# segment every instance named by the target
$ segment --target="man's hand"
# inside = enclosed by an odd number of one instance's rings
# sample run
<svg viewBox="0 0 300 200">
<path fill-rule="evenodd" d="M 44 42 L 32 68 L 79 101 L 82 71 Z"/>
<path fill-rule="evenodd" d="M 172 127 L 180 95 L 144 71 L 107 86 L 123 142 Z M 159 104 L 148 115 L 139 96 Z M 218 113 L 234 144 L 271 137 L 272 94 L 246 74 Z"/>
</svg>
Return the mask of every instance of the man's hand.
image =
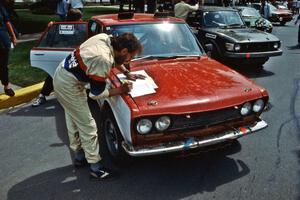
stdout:
<svg viewBox="0 0 300 200">
<path fill-rule="evenodd" d="M 12 41 L 14 47 L 16 47 L 17 41 L 15 40 Z"/>
<path fill-rule="evenodd" d="M 128 81 L 127 81 L 123 83 L 121 87 L 121 93 L 128 93 L 132 90 L 133 86 L 132 82 Z"/>
<path fill-rule="evenodd" d="M 143 79 L 147 78 L 143 75 L 139 74 L 131 74 L 130 72 L 125 74 L 127 78 L 127 79 L 135 81 L 135 80 L 139 79 Z"/>
</svg>

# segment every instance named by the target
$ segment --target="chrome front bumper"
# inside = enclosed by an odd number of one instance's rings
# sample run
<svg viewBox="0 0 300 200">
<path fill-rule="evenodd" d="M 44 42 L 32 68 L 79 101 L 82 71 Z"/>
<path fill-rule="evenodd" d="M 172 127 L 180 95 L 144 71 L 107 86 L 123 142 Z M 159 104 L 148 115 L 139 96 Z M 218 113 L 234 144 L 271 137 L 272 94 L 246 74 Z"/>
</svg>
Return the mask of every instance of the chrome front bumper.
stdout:
<svg viewBox="0 0 300 200">
<path fill-rule="evenodd" d="M 262 120 L 261 120 L 250 126 L 246 127 L 241 127 L 235 130 L 230 131 L 216 135 L 212 136 L 208 136 L 202 139 L 189 138 L 189 139 L 185 141 L 173 142 L 165 143 L 150 147 L 144 148 L 135 148 L 123 142 L 122 146 L 123 146 L 124 149 L 129 155 L 134 157 L 147 156 L 166 153 L 174 152 L 202 147 L 223 142 L 227 140 L 230 140 L 238 138 L 244 136 L 262 129 L 267 127 L 268 126 L 266 122 Z"/>
</svg>

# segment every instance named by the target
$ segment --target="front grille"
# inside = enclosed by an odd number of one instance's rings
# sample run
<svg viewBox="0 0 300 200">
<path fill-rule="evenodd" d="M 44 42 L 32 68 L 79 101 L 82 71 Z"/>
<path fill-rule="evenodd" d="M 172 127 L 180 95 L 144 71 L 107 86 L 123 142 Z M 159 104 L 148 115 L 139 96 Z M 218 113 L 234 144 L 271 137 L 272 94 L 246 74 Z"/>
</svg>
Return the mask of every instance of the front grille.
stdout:
<svg viewBox="0 0 300 200">
<path fill-rule="evenodd" d="M 168 130 L 168 131 L 172 132 L 173 131 L 192 129 L 196 128 L 207 127 L 218 124 L 241 118 L 241 116 L 239 112 L 239 109 L 231 108 L 227 108 L 229 109 L 224 109 L 220 110 L 212 111 L 197 113 L 195 113 L 180 115 L 171 116 L 172 120 L 171 119 L 172 123 Z"/>
<path fill-rule="evenodd" d="M 261 52 L 272 51 L 277 50 L 273 47 L 274 43 L 275 42 L 266 42 L 264 43 L 251 43 L 241 44 L 241 48 L 240 52 L 244 53 L 249 52 Z"/>
</svg>

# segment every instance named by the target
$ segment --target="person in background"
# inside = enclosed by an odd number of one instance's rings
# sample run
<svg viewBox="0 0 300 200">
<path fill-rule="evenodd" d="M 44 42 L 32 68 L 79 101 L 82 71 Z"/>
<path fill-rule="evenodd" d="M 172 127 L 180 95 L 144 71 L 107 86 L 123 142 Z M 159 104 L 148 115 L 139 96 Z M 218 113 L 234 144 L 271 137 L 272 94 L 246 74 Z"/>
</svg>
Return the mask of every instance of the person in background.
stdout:
<svg viewBox="0 0 300 200">
<path fill-rule="evenodd" d="M 156 11 L 157 4 L 156 0 L 147 0 L 147 11 L 145 12 L 150 13 L 155 13 Z"/>
<path fill-rule="evenodd" d="M 298 36 L 298 45 L 297 45 L 300 49 L 300 24 L 299 22 Z M 300 14 L 299 14 L 295 22 L 295 25 L 297 25 L 297 24 L 300 19 Z"/>
<path fill-rule="evenodd" d="M 112 37 L 103 33 L 94 36 L 90 38 L 73 51 L 70 55 L 59 64 L 54 75 L 54 89 L 56 97 L 64 109 L 66 122 L 70 144 L 70 148 L 75 152 L 74 165 L 77 167 L 85 166 L 86 162 L 90 164 L 90 178 L 98 180 L 114 177 L 114 174 L 103 166 L 99 152 L 98 130 L 94 119 L 90 111 L 87 100 L 86 84 L 90 85 L 89 97 L 95 100 L 128 93 L 132 88 L 132 83 L 128 82 L 123 83 L 119 87 L 111 88 L 106 88 L 106 81 L 112 68 L 115 67 L 129 79 L 134 80 L 145 77 L 141 75 L 132 74 L 123 64 L 129 64 L 132 58 L 141 53 L 142 46 L 136 37 L 131 33 L 124 33 L 116 37 Z"/>
<path fill-rule="evenodd" d="M 4 87 L 4 90 L 5 94 L 11 97 L 15 95 L 15 93 L 11 87 L 9 83 L 8 72 L 8 64 L 9 52 L 12 44 L 15 48 L 17 39 L 12 25 L 10 21 L 10 17 L 5 7 L 5 5 L 7 2 L 7 0 L 0 0 L 0 76 L 1 82 Z"/>
<path fill-rule="evenodd" d="M 287 9 L 288 7 L 288 1 L 286 0 L 283 1 L 283 7 L 284 5 Z"/>
<path fill-rule="evenodd" d="M 175 17 L 180 18 L 186 20 L 187 17 L 189 12 L 198 10 L 199 6 L 199 4 L 198 3 L 194 5 L 193 6 L 189 4 L 192 1 L 190 0 L 183 0 L 179 2 L 180 3 L 175 4 L 174 11 Z"/>
<path fill-rule="evenodd" d="M 145 11 L 145 0 L 134 0 L 133 2 L 134 12 L 139 13 L 144 13 Z"/>
<path fill-rule="evenodd" d="M 269 19 L 269 18 L 271 15 L 270 6 L 270 2 L 269 1 L 265 1 L 265 3 L 262 9 L 263 9 L 263 11 L 264 15 L 263 15 L 265 19 Z"/>
<path fill-rule="evenodd" d="M 70 2 L 69 1 L 70 7 L 71 8 L 79 9 L 82 13 L 83 12 L 84 2 L 83 0 L 69 0 Z"/>
<path fill-rule="evenodd" d="M 38 98 L 35 99 L 32 104 L 32 107 L 37 107 L 41 105 L 46 103 L 47 102 L 46 97 L 47 95 L 48 97 L 53 90 L 53 80 L 51 76 L 49 74 L 46 78 L 41 91 L 38 97 Z M 68 12 L 67 14 L 66 21 L 81 21 L 82 19 L 82 15 L 81 11 L 77 9 L 73 9 L 71 8 Z"/>
<path fill-rule="evenodd" d="M 56 12 L 58 16 L 59 16 L 61 21 L 65 21 L 68 11 L 69 7 L 69 3 L 68 1 L 70 0 L 58 0 L 57 5 L 57 7 Z"/>
</svg>

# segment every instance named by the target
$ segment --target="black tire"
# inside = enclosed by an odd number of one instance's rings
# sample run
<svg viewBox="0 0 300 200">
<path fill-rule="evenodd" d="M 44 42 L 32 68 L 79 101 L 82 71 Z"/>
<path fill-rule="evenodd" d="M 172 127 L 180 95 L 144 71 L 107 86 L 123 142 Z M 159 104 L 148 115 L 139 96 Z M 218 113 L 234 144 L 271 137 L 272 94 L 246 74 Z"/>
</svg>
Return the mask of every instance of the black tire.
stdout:
<svg viewBox="0 0 300 200">
<path fill-rule="evenodd" d="M 122 146 L 123 136 L 122 136 L 116 121 L 111 111 L 109 110 L 105 110 L 102 115 L 101 136 L 102 141 L 107 149 L 110 156 L 114 162 L 119 164 L 123 163 L 127 163 L 130 159 L 129 160 L 129 155 L 125 152 Z"/>
</svg>

